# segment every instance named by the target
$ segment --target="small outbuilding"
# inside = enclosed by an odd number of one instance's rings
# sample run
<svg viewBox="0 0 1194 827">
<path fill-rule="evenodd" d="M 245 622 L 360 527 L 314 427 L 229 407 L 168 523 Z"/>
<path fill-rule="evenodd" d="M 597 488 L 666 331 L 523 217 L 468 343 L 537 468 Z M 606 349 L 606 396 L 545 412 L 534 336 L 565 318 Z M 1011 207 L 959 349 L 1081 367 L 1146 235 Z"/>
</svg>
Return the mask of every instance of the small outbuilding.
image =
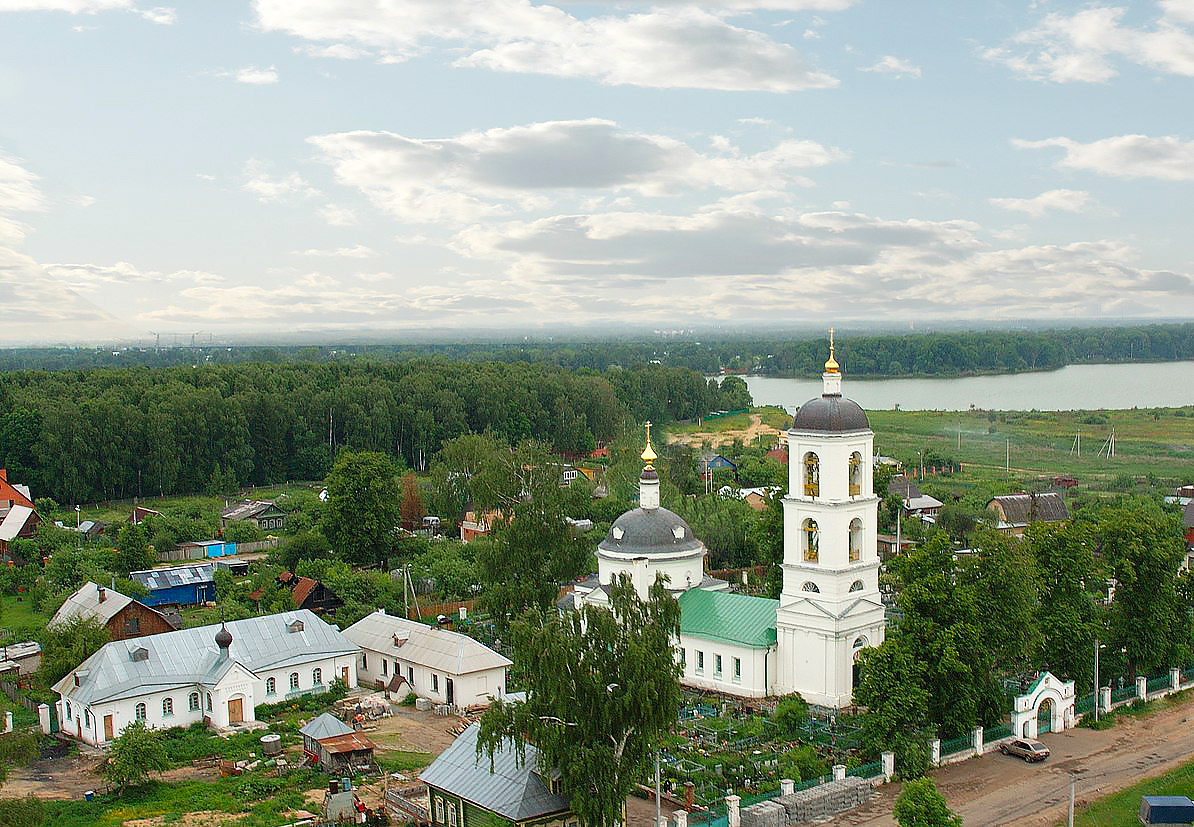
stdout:
<svg viewBox="0 0 1194 827">
<path fill-rule="evenodd" d="M 1028 525 L 1034 523 L 1057 523 L 1067 521 L 1069 517 L 1068 507 L 1062 494 L 1058 492 L 1044 492 L 997 496 L 988 501 L 986 508 L 998 517 L 998 531 L 1021 537 Z"/>
<path fill-rule="evenodd" d="M 67 598 L 46 625 L 50 628 L 68 623 L 77 617 L 95 620 L 106 628 L 110 640 L 117 641 L 174 631 L 182 626 L 179 618 L 168 616 L 164 613 L 107 587 L 87 582 Z"/>
<path fill-rule="evenodd" d="M 342 773 L 353 774 L 372 771 L 377 767 L 374 756 L 375 745 L 371 741 L 337 718 L 329 713 L 323 713 L 299 730 L 303 740 L 303 747 L 310 764 L 330 774 Z"/>
<path fill-rule="evenodd" d="M 214 574 L 215 568 L 214 562 L 194 565 L 180 566 L 131 572 L 129 578 L 145 587 L 149 593 L 140 602 L 147 606 L 170 605 L 188 606 L 202 604 L 216 599 Z"/>
</svg>

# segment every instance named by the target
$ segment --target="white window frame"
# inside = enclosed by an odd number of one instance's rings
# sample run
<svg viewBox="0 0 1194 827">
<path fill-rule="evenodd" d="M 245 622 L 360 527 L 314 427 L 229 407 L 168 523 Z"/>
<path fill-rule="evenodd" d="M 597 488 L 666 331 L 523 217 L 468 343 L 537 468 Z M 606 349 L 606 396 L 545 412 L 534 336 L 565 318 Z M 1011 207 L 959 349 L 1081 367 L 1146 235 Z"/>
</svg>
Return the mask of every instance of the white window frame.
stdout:
<svg viewBox="0 0 1194 827">
<path fill-rule="evenodd" d="M 720 678 L 723 674 L 722 665 L 722 655 L 714 653 L 714 677 Z"/>
<path fill-rule="evenodd" d="M 733 668 L 732 679 L 734 683 L 741 683 L 742 677 L 742 665 L 741 658 L 737 657 L 733 657 L 732 660 Z"/>
<path fill-rule="evenodd" d="M 147 704 L 143 702 L 140 702 L 135 705 L 135 720 L 144 722 L 147 721 Z"/>
<path fill-rule="evenodd" d="M 162 712 L 163 718 L 168 717 L 172 717 L 174 713 L 172 697 L 167 697 L 163 699 L 162 706 Z"/>
<path fill-rule="evenodd" d="M 696 659 L 695 674 L 702 675 L 704 674 L 704 650 L 696 650 L 697 659 Z"/>
<path fill-rule="evenodd" d="M 272 676 L 267 679 L 265 688 L 267 697 L 268 696 L 276 695 L 276 678 Z"/>
</svg>

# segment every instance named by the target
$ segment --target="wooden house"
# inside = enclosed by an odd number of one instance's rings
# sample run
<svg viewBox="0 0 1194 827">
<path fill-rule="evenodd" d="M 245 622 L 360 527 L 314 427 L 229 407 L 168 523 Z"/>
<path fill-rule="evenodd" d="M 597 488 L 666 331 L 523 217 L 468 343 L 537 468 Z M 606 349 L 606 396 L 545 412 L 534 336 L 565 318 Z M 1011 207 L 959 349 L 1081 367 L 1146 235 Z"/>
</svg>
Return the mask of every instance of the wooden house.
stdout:
<svg viewBox="0 0 1194 827">
<path fill-rule="evenodd" d="M 179 627 L 163 613 L 112 589 L 88 582 L 67 598 L 48 623 L 49 628 L 67 623 L 76 617 L 92 618 L 100 622 L 108 631 L 109 639 L 115 641 L 141 637 L 173 631 Z"/>
</svg>

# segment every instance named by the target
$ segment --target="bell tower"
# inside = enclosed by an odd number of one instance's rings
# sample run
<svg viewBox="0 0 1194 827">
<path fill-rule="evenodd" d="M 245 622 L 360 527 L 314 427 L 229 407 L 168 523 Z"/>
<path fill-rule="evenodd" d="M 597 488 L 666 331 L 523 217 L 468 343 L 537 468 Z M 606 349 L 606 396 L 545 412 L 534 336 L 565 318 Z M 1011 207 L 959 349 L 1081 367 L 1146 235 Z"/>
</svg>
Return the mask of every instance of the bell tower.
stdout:
<svg viewBox="0 0 1194 827">
<path fill-rule="evenodd" d="M 789 489 L 783 500 L 784 536 L 783 586 L 777 616 L 778 692 L 798 692 L 810 703 L 837 708 L 851 704 L 855 657 L 864 648 L 881 644 L 886 624 L 878 587 L 877 519 L 879 498 L 874 494 L 872 477 L 873 433 L 862 407 L 842 396 L 842 377 L 830 328 L 830 355 L 824 366 L 822 396 L 808 401 L 799 409 L 787 434 L 789 450 Z"/>
</svg>

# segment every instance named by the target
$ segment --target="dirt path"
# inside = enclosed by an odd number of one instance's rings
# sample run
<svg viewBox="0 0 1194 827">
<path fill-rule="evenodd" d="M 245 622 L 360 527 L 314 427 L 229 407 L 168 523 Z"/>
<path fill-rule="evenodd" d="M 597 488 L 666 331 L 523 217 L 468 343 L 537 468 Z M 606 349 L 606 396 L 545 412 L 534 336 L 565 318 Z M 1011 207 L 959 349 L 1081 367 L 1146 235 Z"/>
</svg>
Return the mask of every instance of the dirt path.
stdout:
<svg viewBox="0 0 1194 827">
<path fill-rule="evenodd" d="M 32 794 L 39 798 L 57 800 L 81 799 L 87 790 L 103 788 L 107 782 L 93 772 L 102 759 L 77 755 L 68 757 L 41 759 L 28 766 L 15 769 L 0 787 L 0 797 L 22 797 Z M 160 776 L 161 780 L 176 782 L 214 779 L 219 772 L 214 768 L 181 767 L 165 772 Z"/>
<path fill-rule="evenodd" d="M 1194 697 L 1179 704 L 1165 707 L 1144 720 L 1124 721 L 1112 729 L 1101 732 L 1078 728 L 1040 738 L 1053 751 L 1045 763 L 1033 765 L 996 753 L 945 767 L 933 773 L 934 780 L 952 809 L 962 815 L 965 825 L 1055 825 L 1067 815 L 1070 781 L 1076 781 L 1076 805 L 1091 801 L 1187 763 L 1194 755 Z M 890 812 L 901 785 L 894 784 L 882 786 L 866 806 L 838 817 L 836 824 L 892 827 L 895 823 Z"/>
<path fill-rule="evenodd" d="M 777 429 L 762 422 L 761 416 L 757 414 L 750 414 L 750 424 L 746 429 L 730 430 L 715 432 L 697 432 L 669 435 L 669 442 L 699 447 L 707 441 L 715 452 L 723 445 L 731 445 L 735 439 L 740 439 L 744 443 L 748 443 L 762 435 L 768 436 L 781 434 Z"/>
<path fill-rule="evenodd" d="M 437 755 L 449 746 L 455 738 L 448 730 L 460 724 L 460 718 L 439 716 L 431 712 L 421 712 L 409 707 L 396 707 L 393 717 L 379 719 L 375 722 L 378 728 L 363 733 L 381 748 L 415 752 L 423 752 Z"/>
</svg>

